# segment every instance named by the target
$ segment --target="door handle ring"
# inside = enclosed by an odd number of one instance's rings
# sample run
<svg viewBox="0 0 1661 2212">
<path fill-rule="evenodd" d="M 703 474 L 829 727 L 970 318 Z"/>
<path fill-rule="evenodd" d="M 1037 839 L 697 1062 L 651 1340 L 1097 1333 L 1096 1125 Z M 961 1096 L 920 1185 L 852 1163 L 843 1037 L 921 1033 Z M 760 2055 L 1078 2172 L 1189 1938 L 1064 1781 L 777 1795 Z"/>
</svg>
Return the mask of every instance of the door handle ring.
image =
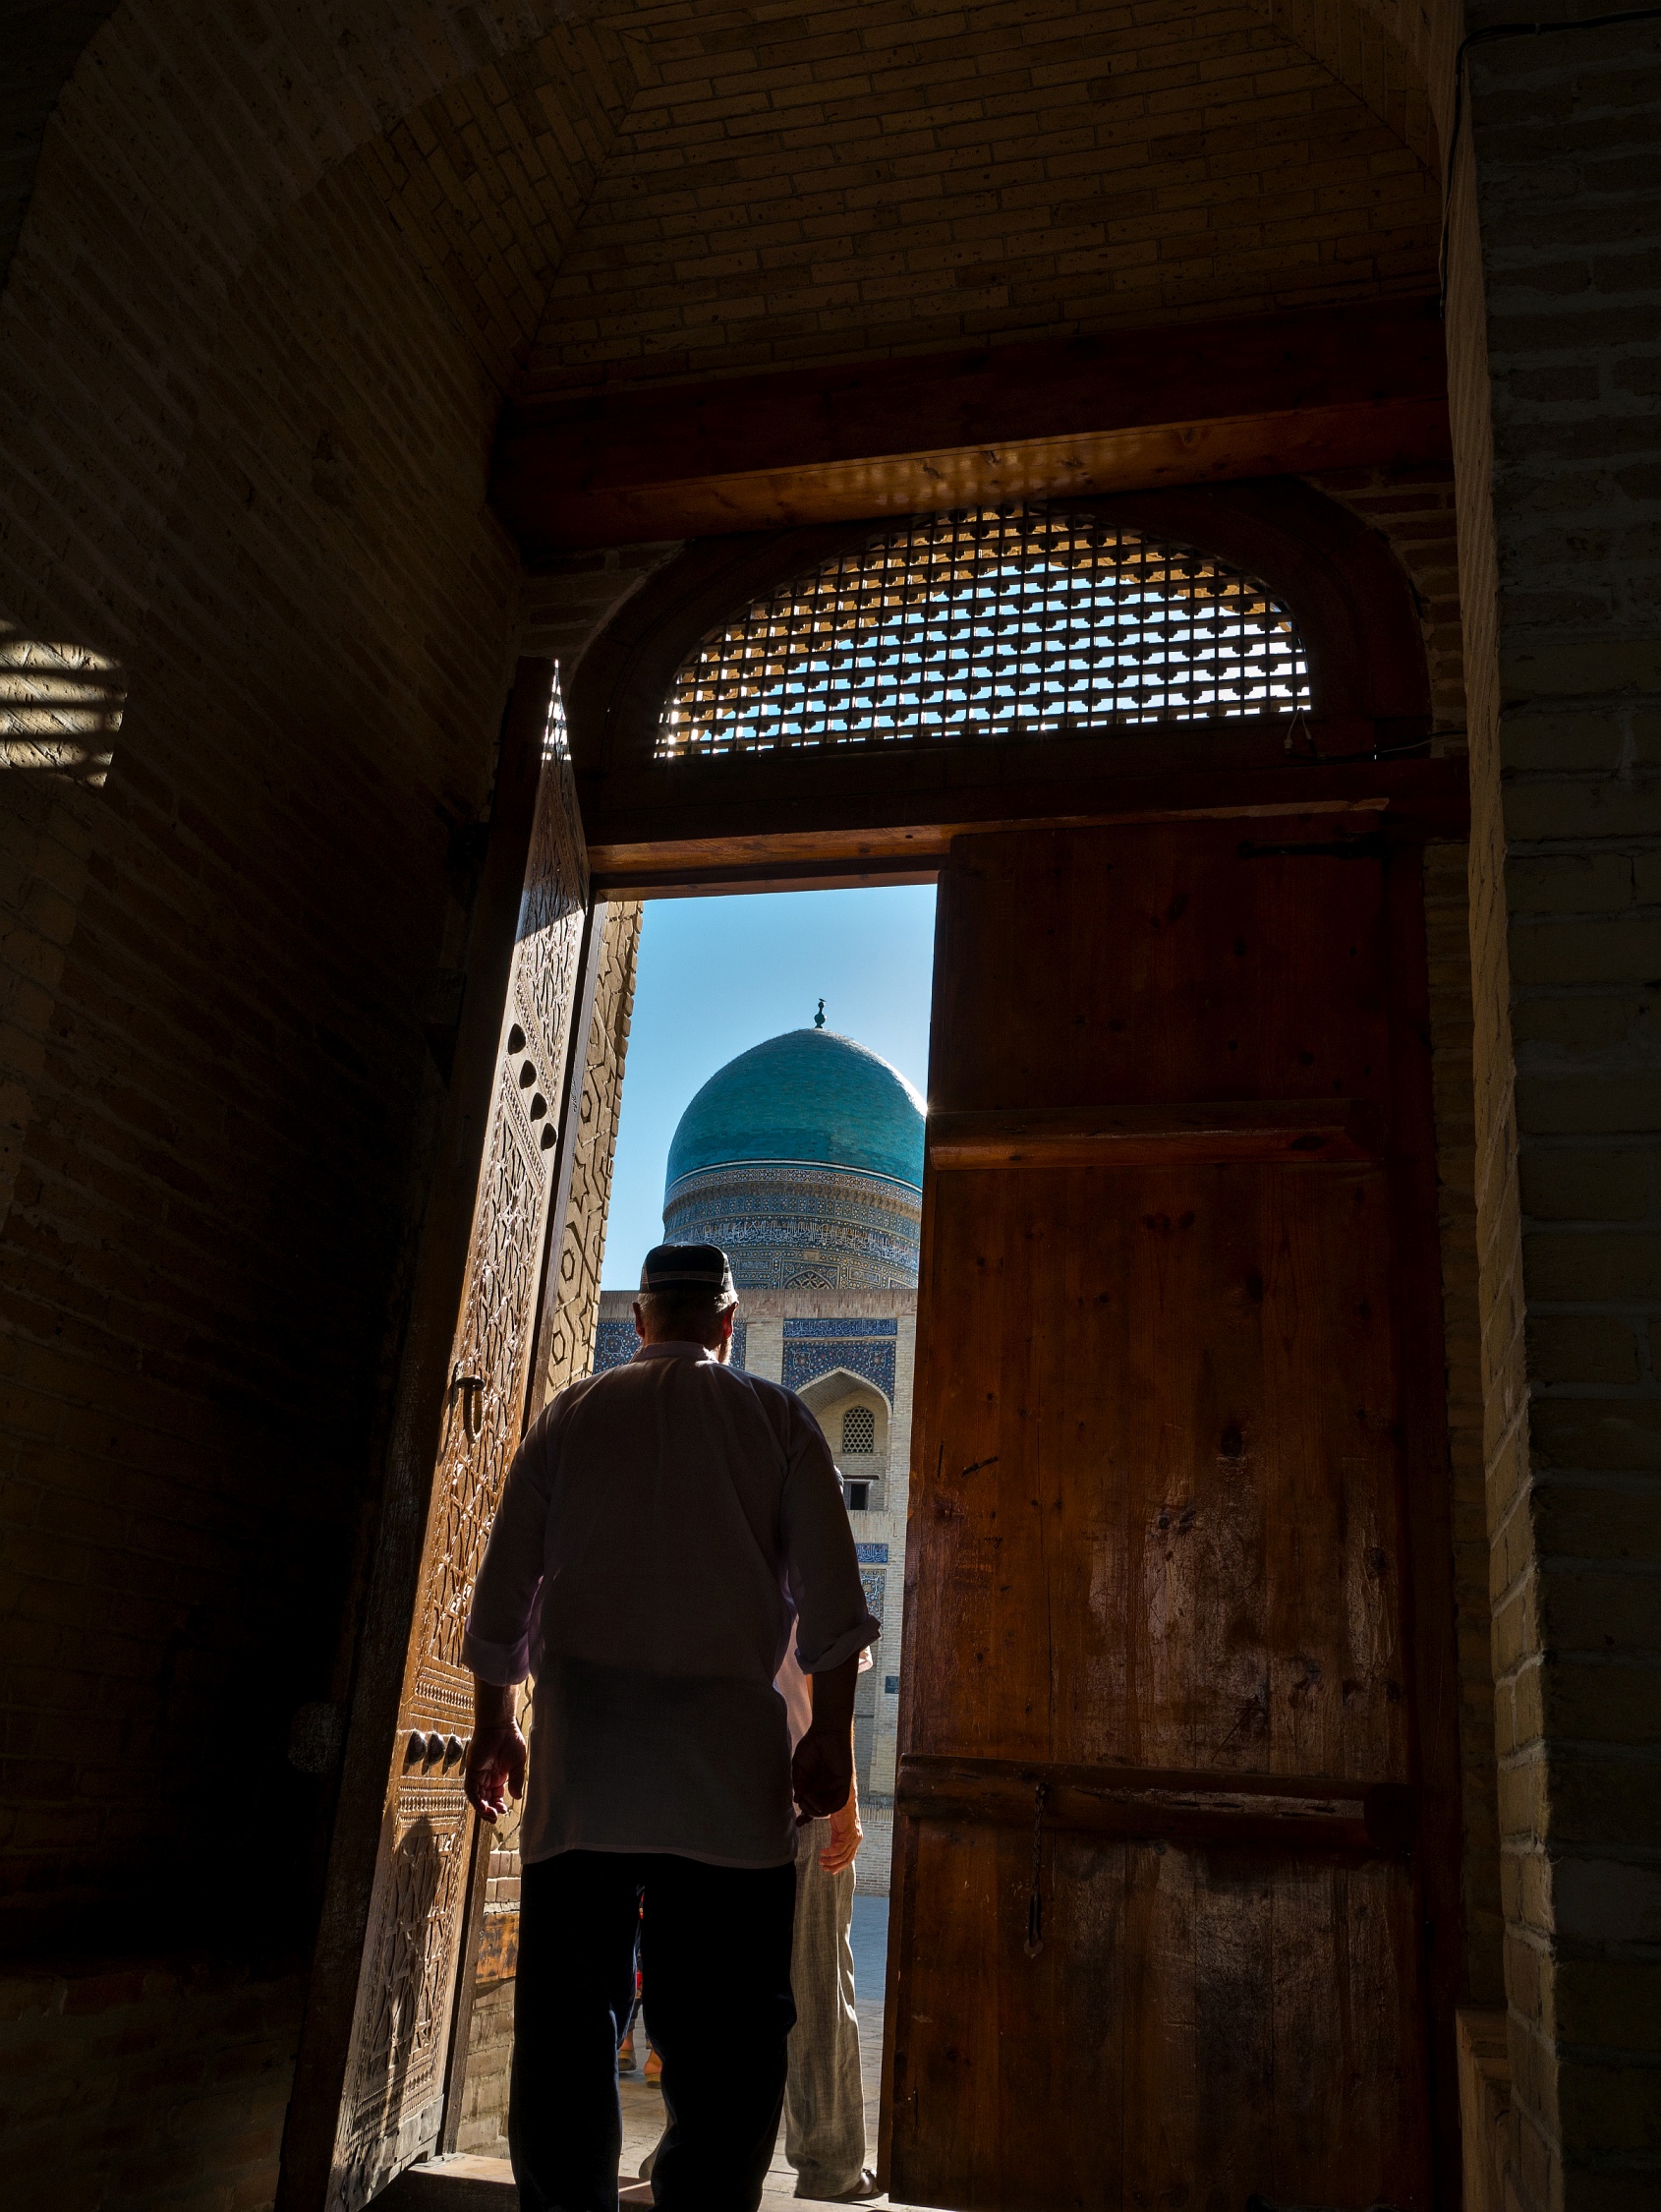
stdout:
<svg viewBox="0 0 1661 2212">
<path fill-rule="evenodd" d="M 483 1408 L 484 1378 L 476 1374 L 464 1373 L 458 1361 L 452 1378 L 452 1387 L 460 1396 L 464 1431 L 470 1444 L 477 1443 L 483 1431 Z"/>
</svg>

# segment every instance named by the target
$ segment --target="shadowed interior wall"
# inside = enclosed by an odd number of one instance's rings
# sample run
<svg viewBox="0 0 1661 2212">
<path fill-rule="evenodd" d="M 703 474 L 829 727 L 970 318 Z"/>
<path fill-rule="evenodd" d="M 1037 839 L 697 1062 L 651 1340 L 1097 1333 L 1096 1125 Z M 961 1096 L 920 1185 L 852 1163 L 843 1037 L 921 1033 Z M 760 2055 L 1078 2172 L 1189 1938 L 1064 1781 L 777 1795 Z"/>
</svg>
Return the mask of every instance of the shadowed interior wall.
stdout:
<svg viewBox="0 0 1661 2212">
<path fill-rule="evenodd" d="M 292 9 L 251 53 L 228 23 L 185 30 L 170 68 L 131 11 L 120 11 L 85 60 L 51 131 L 0 317 L 7 448 L 0 525 L 6 740 L 3 1322 L 7 1730 L 0 1919 L 19 1961 L 6 2001 L 8 2183 L 29 2205 L 67 2189 L 120 2204 L 270 2200 L 315 1918 L 332 1785 L 285 1758 L 295 1708 L 349 1694 L 356 1588 L 373 1536 L 373 1470 L 468 941 L 469 902 L 517 624 L 519 563 L 483 504 L 485 465 L 512 344 L 467 302 L 468 262 L 419 225 L 420 154 L 373 139 L 377 120 L 482 59 L 481 38 L 368 47 Z M 590 47 L 581 96 L 562 68 L 497 168 L 540 164 L 553 210 L 573 219 L 617 81 Z M 87 746 L 58 669 L 91 653 L 123 716 Z M 418 133 L 434 161 L 465 121 L 460 103 Z"/>
<path fill-rule="evenodd" d="M 1636 2209 L 1661 2188 L 1661 1422 L 1653 1337 L 1661 1310 L 1656 1177 L 1661 1085 L 1652 1000 L 1661 853 L 1656 769 L 1661 757 L 1661 348 L 1655 314 L 1661 216 L 1653 155 L 1661 27 L 1648 22 L 1484 44 L 1471 53 L 1469 124 L 1455 181 L 1449 325 L 1472 746 L 1471 909 L 1483 1367 L 1513 2119 L 1498 2155 L 1522 2205 Z M 1472 28 L 1509 20 L 1509 9 L 1471 8 Z"/>
</svg>

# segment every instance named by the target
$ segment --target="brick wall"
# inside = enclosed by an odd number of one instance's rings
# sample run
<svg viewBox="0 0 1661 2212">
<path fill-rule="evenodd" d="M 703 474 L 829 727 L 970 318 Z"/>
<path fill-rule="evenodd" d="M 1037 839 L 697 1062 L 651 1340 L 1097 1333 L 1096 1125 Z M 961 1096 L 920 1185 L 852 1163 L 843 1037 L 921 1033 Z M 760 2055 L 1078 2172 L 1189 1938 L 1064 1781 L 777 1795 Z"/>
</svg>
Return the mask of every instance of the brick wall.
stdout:
<svg viewBox="0 0 1661 2212">
<path fill-rule="evenodd" d="M 96 2212 L 118 2205 L 136 2212 L 219 2212 L 269 2203 L 273 2190 L 304 1996 L 303 1978 L 197 1957 L 133 1963 L 89 1962 L 71 1971 L 0 1974 L 0 2131 L 5 2143 L 5 2199 L 12 2212 Z"/>
<path fill-rule="evenodd" d="M 1654 115 L 1661 96 L 1661 28 L 1651 23 L 1484 45 L 1472 54 L 1470 127 L 1456 173 L 1450 321 L 1472 753 L 1471 912 L 1487 1470 L 1517 2184 L 1528 2206 L 1638 2207 L 1661 2191 L 1661 1510 L 1654 1324 L 1661 1315 L 1654 1147 L 1661 1098 L 1651 1000 L 1661 824 L 1655 771 L 1661 752 L 1661 337 Z M 1510 11 L 1471 7 L 1473 27 Z"/>
<path fill-rule="evenodd" d="M 257 1861 L 286 1868 L 308 1857 L 315 1790 L 282 1760 L 288 1713 L 304 1699 L 341 1694 L 340 1616 L 413 1222 L 441 1085 L 422 1032 L 464 950 L 466 885 L 451 844 L 485 807 L 518 587 L 512 556 L 477 509 L 485 380 L 399 251 L 397 234 L 349 169 L 318 193 L 306 237 L 279 231 L 224 304 L 221 355 L 197 395 L 197 429 L 163 523 L 181 557 L 151 575 L 143 621 L 123 656 L 129 700 L 103 787 L 76 792 L 86 843 L 77 912 L 53 916 L 62 952 L 6 1229 L 4 1368 L 13 1440 L 6 1488 L 13 1824 L 4 1840 L 5 1892 L 32 1923 L 54 1893 L 119 1892 L 131 1934 L 134 1897 L 163 1942 L 204 1798 Z"/>
<path fill-rule="evenodd" d="M 28 223 L 0 309 L 0 391 L 8 426 L 0 506 L 7 827 L 0 869 L 0 1151 L 8 1193 L 5 1334 L 9 1688 L 18 1706 L 0 1864 L 36 1936 L 44 1897 L 139 1892 L 161 1927 L 190 1813 L 166 1783 L 170 1745 L 206 1746 L 202 1788 L 228 1791 L 254 1841 L 289 1866 L 317 1793 L 281 1762 L 288 1710 L 345 1687 L 341 1614 L 440 1086 L 423 1033 L 452 1016 L 469 894 L 464 833 L 484 809 L 517 610 L 518 563 L 481 503 L 493 414 L 634 81 L 619 41 L 553 5 L 484 17 L 434 0 L 343 38 L 327 8 L 281 0 L 258 24 L 119 8 L 83 58 L 47 134 Z M 16 747 L 61 699 L 63 667 L 90 656 L 125 708 L 106 776 Z"/>
</svg>

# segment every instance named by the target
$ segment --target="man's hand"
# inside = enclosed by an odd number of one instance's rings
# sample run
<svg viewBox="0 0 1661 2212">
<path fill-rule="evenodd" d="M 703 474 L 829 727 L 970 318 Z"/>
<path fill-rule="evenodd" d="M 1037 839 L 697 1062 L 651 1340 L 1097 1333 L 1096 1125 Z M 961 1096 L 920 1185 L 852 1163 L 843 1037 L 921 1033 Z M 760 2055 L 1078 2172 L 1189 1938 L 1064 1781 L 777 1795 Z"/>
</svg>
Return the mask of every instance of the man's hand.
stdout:
<svg viewBox="0 0 1661 2212">
<path fill-rule="evenodd" d="M 792 1764 L 792 1794 L 802 1813 L 812 1819 L 839 1814 L 848 1802 L 853 1776 L 851 1736 L 846 1729 L 823 1728 L 816 1723 L 805 1733 L 797 1747 Z"/>
<path fill-rule="evenodd" d="M 810 1677 L 813 1711 L 812 1722 L 797 1747 L 792 1764 L 792 1791 L 796 1803 L 804 1815 L 815 1818 L 840 1814 L 848 1802 L 853 1783 L 852 1713 L 858 1664 L 857 1654 L 830 1670 L 816 1672 Z"/>
<path fill-rule="evenodd" d="M 830 1816 L 831 1832 L 830 1843 L 820 1851 L 820 1863 L 824 1872 L 833 1875 L 852 1865 L 863 1838 L 856 1786 L 850 1793 L 846 1804 L 840 1812 Z"/>
<path fill-rule="evenodd" d="M 517 1801 L 523 1795 L 528 1748 L 514 1717 L 512 1689 L 475 1680 L 475 1721 L 467 1758 L 464 1783 L 466 1795 L 484 1821 L 492 1825 L 506 1813 L 508 1796 Z"/>
</svg>

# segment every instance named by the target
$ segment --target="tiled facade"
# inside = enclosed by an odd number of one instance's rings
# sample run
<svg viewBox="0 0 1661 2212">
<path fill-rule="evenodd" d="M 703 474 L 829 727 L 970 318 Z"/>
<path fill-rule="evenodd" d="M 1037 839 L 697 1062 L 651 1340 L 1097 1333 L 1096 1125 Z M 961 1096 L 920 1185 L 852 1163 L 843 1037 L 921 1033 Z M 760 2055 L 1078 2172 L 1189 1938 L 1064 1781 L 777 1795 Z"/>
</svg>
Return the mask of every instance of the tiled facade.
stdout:
<svg viewBox="0 0 1661 2212">
<path fill-rule="evenodd" d="M 716 1166 L 681 1178 L 665 1197 L 665 1235 L 680 1242 L 713 1242 L 728 1252 L 738 1289 L 864 1290 L 916 1283 L 920 1228 L 920 1191 L 891 1178 L 807 1163 L 767 1161 Z"/>
</svg>

